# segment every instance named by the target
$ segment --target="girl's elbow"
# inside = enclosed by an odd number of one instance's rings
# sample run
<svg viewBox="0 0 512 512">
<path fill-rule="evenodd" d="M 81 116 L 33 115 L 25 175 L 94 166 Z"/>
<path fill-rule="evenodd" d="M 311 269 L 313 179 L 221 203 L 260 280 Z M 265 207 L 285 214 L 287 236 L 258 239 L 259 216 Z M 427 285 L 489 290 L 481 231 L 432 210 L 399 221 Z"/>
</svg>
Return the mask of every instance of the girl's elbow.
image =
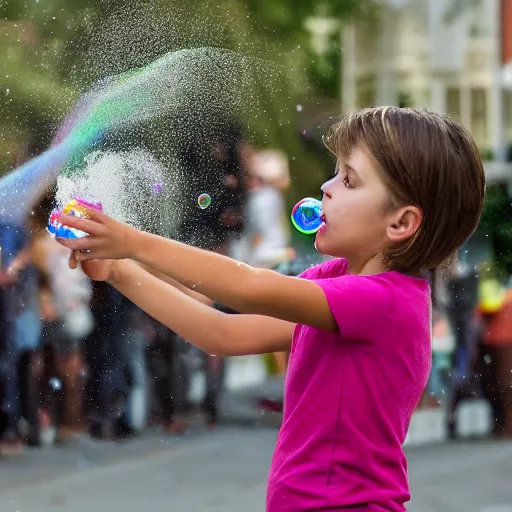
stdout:
<svg viewBox="0 0 512 512">
<path fill-rule="evenodd" d="M 224 323 L 223 327 L 217 330 L 212 345 L 211 353 L 216 356 L 225 357 L 244 355 L 243 349 L 241 352 L 241 341 L 243 337 L 233 329 L 229 321 Z"/>
</svg>

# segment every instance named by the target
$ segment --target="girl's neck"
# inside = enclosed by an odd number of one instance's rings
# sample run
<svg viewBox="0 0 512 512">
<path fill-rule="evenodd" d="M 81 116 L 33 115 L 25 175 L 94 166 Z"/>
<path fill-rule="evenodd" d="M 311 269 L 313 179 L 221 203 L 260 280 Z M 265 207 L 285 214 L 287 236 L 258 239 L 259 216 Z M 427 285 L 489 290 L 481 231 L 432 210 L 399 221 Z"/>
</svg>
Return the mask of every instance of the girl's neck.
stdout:
<svg viewBox="0 0 512 512">
<path fill-rule="evenodd" d="M 349 266 L 348 273 L 352 274 L 363 275 L 374 275 L 383 273 L 389 270 L 385 263 L 380 255 L 377 255 L 366 261 L 352 262 L 349 259 Z"/>
<path fill-rule="evenodd" d="M 376 256 L 365 263 L 357 265 L 352 265 L 349 261 L 349 272 L 347 272 L 351 274 L 366 275 L 375 275 L 384 273 L 395 269 L 390 269 L 384 262 L 380 256 Z M 427 277 L 424 272 L 420 271 L 415 272 L 411 272 L 396 270 L 395 271 L 407 276 L 415 278 L 426 279 Z"/>
</svg>

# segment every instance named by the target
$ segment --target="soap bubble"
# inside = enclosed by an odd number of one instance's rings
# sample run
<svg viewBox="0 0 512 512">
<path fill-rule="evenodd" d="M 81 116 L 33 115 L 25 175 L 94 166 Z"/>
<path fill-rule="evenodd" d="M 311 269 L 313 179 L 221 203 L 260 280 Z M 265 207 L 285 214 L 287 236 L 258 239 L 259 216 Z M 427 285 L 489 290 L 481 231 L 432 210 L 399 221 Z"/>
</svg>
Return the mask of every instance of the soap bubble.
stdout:
<svg viewBox="0 0 512 512">
<path fill-rule="evenodd" d="M 307 234 L 311 234 L 316 233 L 323 223 L 322 217 L 323 213 L 321 201 L 313 198 L 305 198 L 298 202 L 292 210 L 291 217 L 292 222 L 295 228 L 302 233 Z"/>
<path fill-rule="evenodd" d="M 205 193 L 202 193 L 198 198 L 198 204 L 201 209 L 205 209 L 210 205 L 212 200 L 209 194 Z"/>
<path fill-rule="evenodd" d="M 297 112 L 302 112 L 303 108 L 302 104 L 301 106 L 299 103 L 296 107 Z"/>
<path fill-rule="evenodd" d="M 49 379 L 49 385 L 51 390 L 56 391 L 60 391 L 62 388 L 62 383 L 59 378 L 53 377 Z"/>
</svg>

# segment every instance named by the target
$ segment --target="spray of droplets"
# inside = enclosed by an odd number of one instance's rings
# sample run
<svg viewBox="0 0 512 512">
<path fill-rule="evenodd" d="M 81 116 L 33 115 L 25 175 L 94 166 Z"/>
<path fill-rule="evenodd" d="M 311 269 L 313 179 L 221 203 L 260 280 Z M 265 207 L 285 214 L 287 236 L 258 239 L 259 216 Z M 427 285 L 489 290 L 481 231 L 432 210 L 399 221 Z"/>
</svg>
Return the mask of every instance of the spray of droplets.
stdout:
<svg viewBox="0 0 512 512">
<path fill-rule="evenodd" d="M 127 152 L 96 152 L 87 156 L 84 169 L 74 177 L 59 176 L 58 181 L 57 200 L 59 204 L 66 204 L 70 199 L 77 197 L 92 201 L 100 199 L 105 212 L 117 219 L 140 229 L 148 229 L 162 234 L 161 202 L 165 202 L 168 210 L 179 203 L 179 182 L 177 176 L 164 185 L 165 175 L 165 168 L 149 153 L 140 149 Z M 171 219 L 179 219 L 179 212 L 175 211 L 168 218 L 166 224 L 167 229 L 172 230 Z"/>
<path fill-rule="evenodd" d="M 151 133 L 153 145 L 166 146 L 166 161 L 179 159 L 187 145 L 204 145 L 204 151 L 211 151 L 207 144 L 220 124 L 244 117 L 246 107 L 257 108 L 258 98 L 254 92 L 255 73 L 268 79 L 271 67 L 260 61 L 225 50 L 205 47 L 167 53 L 148 65 L 102 81 L 89 93 L 83 97 L 76 109 L 64 122 L 57 135 L 54 147 L 37 159 L 28 163 L 6 179 L 0 180 L 0 197 L 15 197 L 24 207 L 17 209 L 18 218 L 26 215 L 37 198 L 39 191 L 51 183 L 61 169 L 62 162 L 66 162 L 63 173 L 71 182 L 59 181 L 59 199 L 68 193 L 60 190 L 73 184 L 76 193 L 80 195 L 82 183 L 87 183 L 87 192 L 105 205 L 106 211 L 121 219 L 140 224 L 128 215 L 125 205 L 135 205 L 138 201 L 146 204 L 146 188 L 136 186 L 131 188 L 125 184 L 140 181 L 139 166 L 128 164 L 113 166 L 124 171 L 105 173 L 106 165 L 95 166 L 96 153 L 92 160 L 86 155 L 94 148 L 108 151 L 101 159 L 112 158 L 110 151 L 117 152 L 136 147 L 141 138 Z M 152 192 L 159 184 L 170 183 L 173 171 L 166 162 L 164 175 L 151 182 Z M 1 214 L 14 211 L 4 205 Z M 135 174 L 137 178 L 127 177 L 122 173 Z"/>
</svg>

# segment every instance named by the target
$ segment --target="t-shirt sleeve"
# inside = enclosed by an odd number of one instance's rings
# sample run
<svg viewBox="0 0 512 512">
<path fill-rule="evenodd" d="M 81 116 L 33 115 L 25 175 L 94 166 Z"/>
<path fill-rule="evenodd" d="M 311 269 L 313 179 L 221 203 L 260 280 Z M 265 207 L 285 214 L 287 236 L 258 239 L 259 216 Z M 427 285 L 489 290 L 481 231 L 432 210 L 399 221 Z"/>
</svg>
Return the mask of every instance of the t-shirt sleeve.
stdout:
<svg viewBox="0 0 512 512">
<path fill-rule="evenodd" d="M 327 299 L 329 306 L 338 326 L 342 339 L 365 343 L 373 343 L 379 336 L 383 329 L 389 328 L 389 320 L 396 308 L 396 300 L 391 283 L 380 277 L 370 276 L 346 275 L 341 277 L 322 279 L 313 279 L 323 290 Z"/>
</svg>

